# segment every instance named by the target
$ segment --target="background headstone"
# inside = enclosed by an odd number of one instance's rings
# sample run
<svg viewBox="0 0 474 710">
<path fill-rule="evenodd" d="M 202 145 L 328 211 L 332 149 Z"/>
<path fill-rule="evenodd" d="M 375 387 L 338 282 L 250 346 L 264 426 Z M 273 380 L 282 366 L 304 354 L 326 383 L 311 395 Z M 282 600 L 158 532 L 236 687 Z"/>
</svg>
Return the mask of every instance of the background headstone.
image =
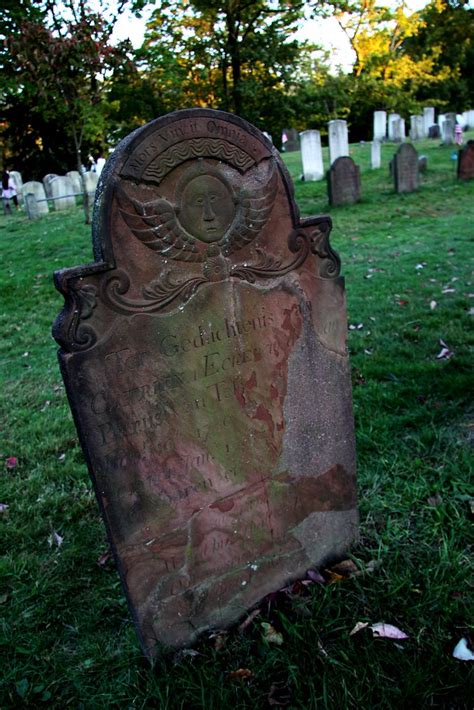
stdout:
<svg viewBox="0 0 474 710">
<path fill-rule="evenodd" d="M 52 180 L 59 176 L 56 174 L 47 174 L 43 179 L 43 184 L 47 199 L 51 197 L 51 189 L 50 184 Z"/>
<path fill-rule="evenodd" d="M 349 146 L 347 122 L 344 120 L 337 119 L 329 122 L 328 127 L 329 152 L 331 165 L 340 157 L 349 156 Z"/>
<path fill-rule="evenodd" d="M 66 176 L 72 180 L 73 190 L 75 194 L 82 194 L 82 182 L 80 174 L 77 170 L 66 172 Z"/>
<path fill-rule="evenodd" d="M 283 146 L 285 152 L 294 152 L 300 150 L 298 131 L 293 128 L 287 128 L 283 130 L 283 134 L 286 136 L 286 140 Z"/>
<path fill-rule="evenodd" d="M 149 657 L 157 654 L 156 642 L 172 647 L 187 645 L 205 630 L 228 627 L 271 591 L 275 591 L 332 556 L 342 554 L 356 532 L 353 428 L 343 283 L 338 258 L 329 245 L 329 217 L 298 218 L 291 185 L 280 156 L 259 131 L 234 115 L 202 109 L 173 112 L 137 130 L 118 146 L 96 197 L 95 264 L 56 272 L 55 283 L 67 301 L 54 326 L 62 372 L 74 416 L 143 649 Z"/>
<path fill-rule="evenodd" d="M 435 111 L 434 107 L 424 107 L 423 112 L 423 137 L 428 137 L 429 127 L 435 124 Z"/>
<path fill-rule="evenodd" d="M 308 130 L 300 133 L 301 154 L 303 169 L 303 176 L 305 181 L 315 181 L 323 179 L 324 173 L 322 153 L 320 132 L 316 130 Z"/>
<path fill-rule="evenodd" d="M 409 142 L 401 145 L 393 159 L 393 174 L 396 193 L 411 192 L 419 188 L 419 175 L 418 154 L 415 148 Z"/>
<path fill-rule="evenodd" d="M 393 113 L 388 115 L 388 140 L 393 142 L 395 141 L 394 134 L 394 125 L 397 124 L 397 138 L 401 137 L 400 136 L 400 131 L 399 127 L 400 115 L 396 113 Z"/>
<path fill-rule="evenodd" d="M 22 190 L 23 186 L 23 182 L 21 173 L 18 171 L 10 171 L 10 173 L 9 173 L 15 184 L 18 200 L 21 202 L 23 198 L 23 192 Z"/>
<path fill-rule="evenodd" d="M 42 183 L 38 181 L 30 181 L 23 184 L 22 192 L 25 200 L 28 193 L 33 194 L 37 202 L 36 209 L 39 215 L 43 214 L 47 214 L 49 211 L 48 202 L 44 200 L 46 200 L 46 195 L 44 187 Z"/>
<path fill-rule="evenodd" d="M 27 215 L 28 219 L 33 220 L 39 218 L 40 214 L 38 209 L 39 205 L 34 194 L 30 192 L 24 194 L 24 202 Z"/>
<path fill-rule="evenodd" d="M 76 206 L 76 201 L 74 195 L 74 188 L 72 179 L 66 176 L 59 176 L 54 178 L 48 183 L 51 191 L 51 198 L 53 199 L 54 209 L 58 211 L 69 209 Z"/>
<path fill-rule="evenodd" d="M 84 184 L 85 182 L 85 188 L 90 197 L 92 198 L 94 197 L 99 178 L 96 172 L 88 171 L 83 174 Z"/>
<path fill-rule="evenodd" d="M 353 204 L 359 201 L 361 196 L 360 170 L 351 157 L 342 156 L 335 161 L 331 166 L 328 172 L 328 193 L 330 205 L 339 206 Z"/>
<path fill-rule="evenodd" d="M 373 139 L 382 142 L 386 139 L 387 131 L 387 116 L 386 111 L 380 110 L 374 112 L 373 117 Z"/>
<path fill-rule="evenodd" d="M 371 165 L 372 169 L 376 169 L 381 167 L 381 142 L 377 140 L 373 140 L 371 144 Z"/>
<path fill-rule="evenodd" d="M 455 122 L 450 118 L 445 118 L 444 122 L 443 122 L 441 127 L 442 137 L 442 143 L 445 145 L 452 145 L 455 140 Z"/>
<path fill-rule="evenodd" d="M 428 165 L 428 157 L 425 155 L 420 155 L 418 159 L 418 167 L 420 174 L 421 172 L 425 173 L 427 171 Z"/>
<path fill-rule="evenodd" d="M 458 159 L 457 175 L 460 180 L 467 180 L 474 179 L 474 141 L 470 139 L 462 150 L 459 150 Z"/>
<path fill-rule="evenodd" d="M 429 127 L 428 137 L 431 139 L 439 139 L 441 136 L 441 130 L 439 124 L 435 124 Z"/>
</svg>

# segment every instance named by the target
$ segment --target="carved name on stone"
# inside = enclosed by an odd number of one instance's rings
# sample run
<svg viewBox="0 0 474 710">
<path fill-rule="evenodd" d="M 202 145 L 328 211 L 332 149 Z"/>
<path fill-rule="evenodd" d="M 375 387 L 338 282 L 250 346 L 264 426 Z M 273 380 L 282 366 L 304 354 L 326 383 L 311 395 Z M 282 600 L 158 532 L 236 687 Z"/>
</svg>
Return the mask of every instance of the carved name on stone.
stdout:
<svg viewBox="0 0 474 710">
<path fill-rule="evenodd" d="M 300 219 L 287 172 L 277 152 L 258 130 L 233 115 L 196 108 L 162 117 L 132 134 L 119 145 L 101 175 L 96 195 L 94 234 L 95 264 L 57 272 L 54 280 L 67 301 L 53 329 L 61 348 L 59 358 L 75 420 L 144 653 L 153 657 L 160 644 L 175 648 L 189 644 L 203 631 L 230 625 L 268 593 L 305 573 L 306 569 L 344 551 L 356 534 L 354 446 L 343 283 L 338 258 L 329 243 L 329 217 Z"/>
</svg>

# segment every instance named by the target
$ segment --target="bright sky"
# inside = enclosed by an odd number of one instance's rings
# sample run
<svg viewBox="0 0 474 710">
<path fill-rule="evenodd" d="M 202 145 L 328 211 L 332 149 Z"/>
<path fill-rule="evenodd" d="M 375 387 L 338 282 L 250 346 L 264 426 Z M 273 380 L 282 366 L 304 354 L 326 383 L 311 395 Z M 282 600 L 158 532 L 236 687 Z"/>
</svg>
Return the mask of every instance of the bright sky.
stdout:
<svg viewBox="0 0 474 710">
<path fill-rule="evenodd" d="M 298 39 L 307 40 L 320 45 L 330 51 L 330 66 L 334 69 L 340 66 L 346 71 L 350 71 L 354 58 L 348 39 L 334 18 L 325 19 L 308 20 L 297 34 Z M 136 49 L 142 44 L 147 18 L 153 10 L 152 5 L 140 20 L 129 13 L 122 14 L 115 26 L 113 37 L 118 40 L 129 38 Z M 429 0 L 407 0 L 406 4 L 409 11 L 417 11 L 426 5 Z"/>
</svg>

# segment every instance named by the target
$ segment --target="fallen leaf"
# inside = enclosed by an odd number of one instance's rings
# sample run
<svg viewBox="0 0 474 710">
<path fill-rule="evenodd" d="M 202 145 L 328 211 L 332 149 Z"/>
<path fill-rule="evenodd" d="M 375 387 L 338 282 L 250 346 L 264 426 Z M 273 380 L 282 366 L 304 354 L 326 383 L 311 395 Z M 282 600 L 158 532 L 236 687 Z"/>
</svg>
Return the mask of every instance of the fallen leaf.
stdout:
<svg viewBox="0 0 474 710">
<path fill-rule="evenodd" d="M 375 637 L 394 639 L 400 640 L 409 638 L 407 634 L 398 628 L 390 624 L 376 623 L 369 627 L 372 631 Z"/>
<path fill-rule="evenodd" d="M 466 638 L 460 638 L 462 639 L 458 642 L 453 651 L 453 657 L 459 660 L 466 661 L 474 661 L 474 652 L 469 648 L 468 643 Z"/>
<path fill-rule="evenodd" d="M 416 271 L 417 270 L 419 270 L 423 269 L 426 264 L 425 262 L 421 263 L 420 263 L 415 266 Z"/>
<path fill-rule="evenodd" d="M 455 293 L 456 291 L 457 290 L 451 287 L 447 287 L 442 290 L 442 294 L 446 294 Z"/>
<path fill-rule="evenodd" d="M 283 635 L 274 628 L 270 623 L 266 622 L 261 622 L 261 626 L 264 632 L 264 637 L 267 642 L 273 644 L 278 645 L 282 645 L 284 642 Z"/>
<path fill-rule="evenodd" d="M 58 460 L 62 462 L 65 460 L 66 456 L 66 454 L 65 453 L 61 453 L 58 457 Z"/>
<path fill-rule="evenodd" d="M 17 467 L 18 463 L 18 459 L 15 457 L 8 457 L 6 460 L 6 465 L 7 469 L 13 469 Z"/>
<path fill-rule="evenodd" d="M 437 303 L 435 300 L 431 300 L 430 303 L 430 309 L 433 310 L 437 307 L 438 304 Z"/>
<path fill-rule="evenodd" d="M 101 554 L 97 560 L 97 565 L 102 569 L 106 567 L 109 562 L 109 561 L 113 559 L 113 555 L 110 546 L 106 551 Z"/>
<path fill-rule="evenodd" d="M 437 492 L 434 496 L 430 496 L 427 500 L 428 504 L 433 507 L 439 506 L 443 501 L 442 496 L 438 493 Z"/>
<path fill-rule="evenodd" d="M 348 578 L 359 572 L 359 568 L 357 566 L 351 559 L 346 559 L 332 566 L 329 571 L 333 573 L 336 573 L 344 577 Z"/>
<path fill-rule="evenodd" d="M 369 623 L 368 622 L 364 622 L 358 621 L 355 625 L 351 631 L 350 630 L 349 636 L 355 635 L 355 634 L 368 627 Z"/>
<path fill-rule="evenodd" d="M 48 541 L 49 546 L 52 547 L 54 543 L 57 547 L 61 547 L 64 538 L 57 533 L 57 532 L 53 530 L 52 534 L 49 536 Z"/>
<path fill-rule="evenodd" d="M 241 634 L 245 631 L 255 618 L 259 616 L 261 612 L 260 609 L 254 609 L 249 615 L 239 626 L 237 631 Z"/>
<path fill-rule="evenodd" d="M 252 677 L 253 674 L 251 670 L 247 668 L 240 668 L 235 671 L 231 672 L 227 675 L 229 680 L 244 679 Z"/>
<path fill-rule="evenodd" d="M 315 583 L 319 583 L 323 584 L 325 583 L 325 579 L 324 578 L 317 570 L 316 570 L 311 569 L 307 570 L 306 575 L 308 579 Z"/>
<path fill-rule="evenodd" d="M 403 306 L 407 305 L 409 303 L 408 300 L 402 299 L 398 300 L 397 301 L 398 305 Z"/>
<path fill-rule="evenodd" d="M 454 354 L 454 352 L 450 351 L 448 347 L 445 342 L 441 339 L 440 338 L 439 343 L 442 347 L 441 351 L 440 351 L 436 357 L 436 359 L 450 359 Z"/>
<path fill-rule="evenodd" d="M 0 605 L 3 605 L 8 599 L 10 594 L 6 593 L 0 596 Z"/>
<path fill-rule="evenodd" d="M 8 504 L 0 503 L 0 514 L 3 514 L 7 512 L 9 507 L 9 505 Z"/>
<path fill-rule="evenodd" d="M 327 575 L 326 579 L 328 584 L 338 583 L 338 582 L 342 581 L 347 578 L 343 575 L 333 572 L 330 570 L 325 570 L 326 575 Z"/>
<path fill-rule="evenodd" d="M 284 707 L 288 706 L 291 702 L 292 697 L 287 685 L 283 685 L 271 684 L 270 691 L 267 697 L 268 704 L 273 707 Z"/>
<path fill-rule="evenodd" d="M 227 636 L 226 632 L 217 632 L 211 634 L 209 638 L 214 642 L 214 646 L 215 650 L 219 651 L 223 649 L 226 644 L 227 640 Z"/>
</svg>

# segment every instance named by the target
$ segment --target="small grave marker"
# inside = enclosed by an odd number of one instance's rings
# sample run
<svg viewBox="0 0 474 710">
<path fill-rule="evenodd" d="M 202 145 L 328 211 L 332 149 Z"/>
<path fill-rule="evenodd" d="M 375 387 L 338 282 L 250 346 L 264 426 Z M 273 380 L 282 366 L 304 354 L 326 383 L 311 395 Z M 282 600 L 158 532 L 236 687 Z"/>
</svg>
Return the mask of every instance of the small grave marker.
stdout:
<svg viewBox="0 0 474 710">
<path fill-rule="evenodd" d="M 361 196 L 360 171 L 359 167 L 354 162 L 352 158 L 344 156 L 337 159 L 331 166 L 327 174 L 328 184 L 328 193 L 330 205 L 339 206 L 353 204 L 359 201 Z"/>
<path fill-rule="evenodd" d="M 406 143 L 401 145 L 393 159 L 392 168 L 396 193 L 400 193 L 411 192 L 419 188 L 419 171 L 418 154 L 416 150 L 411 144 Z"/>
</svg>

